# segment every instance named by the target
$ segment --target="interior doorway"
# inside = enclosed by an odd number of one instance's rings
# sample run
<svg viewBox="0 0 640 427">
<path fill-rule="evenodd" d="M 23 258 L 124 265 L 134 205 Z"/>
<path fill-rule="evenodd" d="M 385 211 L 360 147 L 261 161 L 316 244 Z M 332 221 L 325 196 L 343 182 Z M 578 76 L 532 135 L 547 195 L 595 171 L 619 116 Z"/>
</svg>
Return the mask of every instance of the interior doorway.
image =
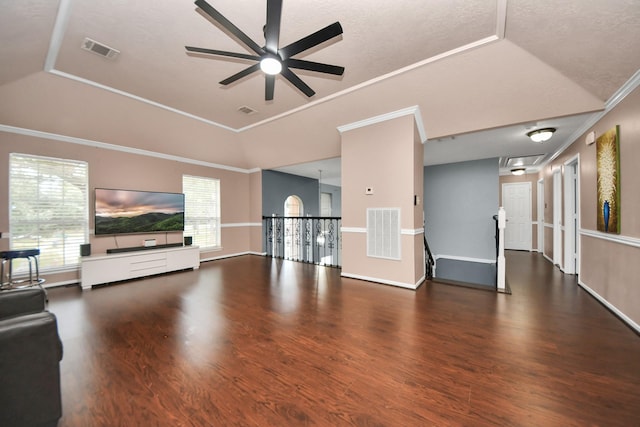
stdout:
<svg viewBox="0 0 640 427">
<path fill-rule="evenodd" d="M 303 259 L 303 237 L 304 229 L 303 231 L 300 217 L 303 217 L 304 208 L 302 199 L 295 195 L 289 195 L 285 201 L 284 206 L 284 259 L 299 260 Z"/>
<path fill-rule="evenodd" d="M 545 227 L 544 206 L 545 202 L 544 195 L 544 180 L 540 179 L 537 183 L 537 252 L 544 254 L 544 231 Z"/>
<path fill-rule="evenodd" d="M 553 172 L 553 263 L 562 269 L 562 239 L 561 241 L 562 233 L 561 227 L 562 209 L 562 179 L 560 167 Z"/>
<path fill-rule="evenodd" d="M 507 222 L 505 232 L 505 240 L 504 245 L 505 249 L 520 250 L 525 250 L 530 251 L 532 247 L 532 223 L 531 182 L 522 182 L 518 183 L 506 183 L 502 184 L 502 205 L 505 209 Z"/>
<path fill-rule="evenodd" d="M 568 274 L 579 274 L 579 252 L 580 248 L 579 239 L 579 230 L 580 226 L 579 215 L 580 198 L 579 183 L 579 156 L 577 155 L 564 163 L 564 223 L 565 227 L 564 244 L 564 272 Z"/>
<path fill-rule="evenodd" d="M 298 217 L 303 216 L 303 203 L 300 197 L 293 195 L 289 195 L 285 201 L 284 208 L 284 217 Z"/>
</svg>

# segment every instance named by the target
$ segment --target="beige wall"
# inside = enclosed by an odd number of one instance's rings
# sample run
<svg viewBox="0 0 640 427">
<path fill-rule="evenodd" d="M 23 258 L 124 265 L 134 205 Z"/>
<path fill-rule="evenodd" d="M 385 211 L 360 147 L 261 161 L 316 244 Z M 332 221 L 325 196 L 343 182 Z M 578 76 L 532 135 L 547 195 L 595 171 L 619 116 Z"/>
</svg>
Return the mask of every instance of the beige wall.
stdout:
<svg viewBox="0 0 640 427">
<path fill-rule="evenodd" d="M 580 235 L 580 267 L 579 282 L 591 290 L 621 314 L 637 324 L 640 324 L 640 246 L 640 217 L 637 213 L 640 209 L 640 154 L 640 89 L 636 89 L 574 142 L 564 153 L 541 171 L 540 175 L 545 181 L 545 201 L 547 205 L 545 212 L 545 222 L 553 223 L 553 169 L 563 168 L 565 162 L 579 154 L 580 168 L 580 222 L 582 231 Z M 596 200 L 596 144 L 588 146 L 584 143 L 586 133 L 593 131 L 599 136 L 616 125 L 620 126 L 621 221 L 621 235 L 598 232 L 596 224 L 597 205 Z M 546 248 L 552 248 L 552 235 L 548 232 L 545 243 Z"/>
<path fill-rule="evenodd" d="M 0 131 L 0 170 L 5 172 L 0 174 L 0 213 L 0 232 L 9 233 L 8 211 L 8 171 L 9 154 L 13 152 L 84 161 L 89 165 L 90 242 L 92 246 L 92 254 L 105 253 L 107 249 L 116 247 L 116 238 L 118 247 L 139 246 L 144 238 L 155 238 L 164 244 L 166 234 L 130 235 L 99 237 L 93 236 L 93 189 L 97 187 L 157 191 L 182 192 L 182 175 L 186 174 L 220 179 L 221 197 L 221 249 L 200 253 L 203 260 L 243 253 L 261 251 L 261 203 L 261 184 L 259 172 L 232 171 L 203 165 L 124 152 Z M 78 280 L 78 271 L 45 276 L 48 284 Z M 166 243 L 177 243 L 182 241 L 182 233 L 168 233 Z M 0 250 L 8 250 L 9 240 L 6 235 L 0 241 Z"/>
<path fill-rule="evenodd" d="M 424 264 L 422 260 L 422 234 L 415 234 L 415 230 L 422 227 L 422 203 L 414 207 L 414 195 L 422 195 L 423 178 L 422 153 L 423 148 L 414 126 L 414 115 L 408 115 L 343 132 L 342 137 L 342 206 L 343 228 L 356 228 L 359 232 L 343 231 L 343 258 L 342 265 L 343 275 L 407 287 L 415 287 L 424 275 Z M 401 227 L 404 232 L 401 237 L 401 260 L 393 260 L 368 257 L 365 232 L 367 208 L 401 208 Z M 373 189 L 373 195 L 366 195 L 364 190 L 369 187 Z"/>
</svg>

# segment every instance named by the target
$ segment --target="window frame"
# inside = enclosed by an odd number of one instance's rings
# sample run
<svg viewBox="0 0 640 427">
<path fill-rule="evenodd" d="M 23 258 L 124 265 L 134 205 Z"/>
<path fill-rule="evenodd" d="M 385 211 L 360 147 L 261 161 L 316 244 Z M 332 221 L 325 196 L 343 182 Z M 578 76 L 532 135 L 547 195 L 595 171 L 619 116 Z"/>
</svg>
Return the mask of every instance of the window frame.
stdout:
<svg viewBox="0 0 640 427">
<path fill-rule="evenodd" d="M 8 177 L 9 223 L 9 246 L 11 250 L 40 248 L 39 263 L 39 272 L 51 272 L 77 269 L 80 263 L 80 246 L 89 240 L 89 164 L 85 161 L 44 156 L 22 153 L 10 153 Z M 28 272 L 28 263 L 24 260 L 16 259 L 12 268 L 18 274 Z M 35 215 L 21 216 L 25 212 L 35 212 Z M 32 186 L 33 193 L 26 196 L 29 192 L 27 186 Z M 52 196 L 55 192 L 59 193 L 57 198 Z"/>
<path fill-rule="evenodd" d="M 184 235 L 192 237 L 193 244 L 203 249 L 220 249 L 221 247 L 221 187 L 221 180 L 217 178 L 184 174 L 182 176 L 182 190 L 185 195 L 185 226 Z M 189 180 L 193 181 L 198 181 L 203 185 L 213 184 L 213 196 L 212 205 L 209 210 L 204 210 L 205 215 L 195 215 L 190 212 L 193 208 L 193 199 L 195 195 L 189 195 L 190 191 L 184 186 Z M 198 233 L 198 230 L 204 228 L 206 232 L 207 227 L 212 227 L 208 232 L 213 236 L 213 242 L 206 236 L 207 233 Z M 204 191 L 201 195 L 201 202 L 207 197 Z M 197 209 L 202 209 L 202 205 L 198 205 Z"/>
</svg>

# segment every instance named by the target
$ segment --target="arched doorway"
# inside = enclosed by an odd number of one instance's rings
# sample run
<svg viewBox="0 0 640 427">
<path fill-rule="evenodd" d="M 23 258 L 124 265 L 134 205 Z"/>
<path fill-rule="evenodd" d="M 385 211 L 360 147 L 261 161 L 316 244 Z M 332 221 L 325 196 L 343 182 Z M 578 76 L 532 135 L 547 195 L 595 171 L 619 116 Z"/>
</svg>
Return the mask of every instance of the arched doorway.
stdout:
<svg viewBox="0 0 640 427">
<path fill-rule="evenodd" d="M 302 219 L 304 208 L 301 198 L 295 195 L 289 195 L 285 201 L 284 206 L 284 215 L 285 219 L 284 230 L 285 241 L 284 254 L 285 259 L 302 260 L 304 255 L 303 246 L 303 235 L 304 231 L 302 225 Z"/>
<path fill-rule="evenodd" d="M 285 201 L 284 208 L 284 217 L 299 217 L 303 216 L 303 203 L 299 196 L 293 195 L 289 195 Z"/>
</svg>

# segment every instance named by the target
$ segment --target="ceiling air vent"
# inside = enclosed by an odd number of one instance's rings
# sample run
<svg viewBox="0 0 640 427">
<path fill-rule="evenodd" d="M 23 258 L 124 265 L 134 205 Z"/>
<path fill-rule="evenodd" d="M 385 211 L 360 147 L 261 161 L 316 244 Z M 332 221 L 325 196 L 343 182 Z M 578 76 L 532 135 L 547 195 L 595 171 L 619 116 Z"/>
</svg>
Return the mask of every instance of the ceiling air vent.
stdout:
<svg viewBox="0 0 640 427">
<path fill-rule="evenodd" d="M 257 114 L 257 110 L 255 110 L 247 106 L 240 106 L 237 111 L 241 112 L 247 115 Z"/>
<path fill-rule="evenodd" d="M 117 50 L 98 42 L 89 38 L 85 38 L 81 46 L 83 49 L 109 59 L 113 59 L 121 52 Z"/>
<path fill-rule="evenodd" d="M 543 153 L 539 155 L 532 155 L 516 157 L 509 157 L 504 164 L 504 167 L 519 167 L 534 166 L 538 165 L 545 156 Z"/>
</svg>

